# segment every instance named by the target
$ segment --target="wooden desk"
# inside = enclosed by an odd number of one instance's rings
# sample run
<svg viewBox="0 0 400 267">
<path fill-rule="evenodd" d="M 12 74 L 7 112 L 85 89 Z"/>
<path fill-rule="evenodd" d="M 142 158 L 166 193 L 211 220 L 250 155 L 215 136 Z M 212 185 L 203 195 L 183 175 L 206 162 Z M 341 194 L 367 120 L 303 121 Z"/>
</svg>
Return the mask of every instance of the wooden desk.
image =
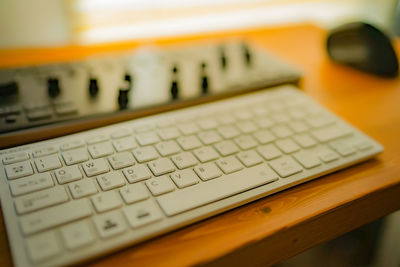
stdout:
<svg viewBox="0 0 400 267">
<path fill-rule="evenodd" d="M 264 266 L 273 264 L 288 258 L 315 245 L 331 239 L 392 212 L 400 208 L 400 78 L 390 80 L 378 78 L 331 63 L 326 57 L 324 47 L 325 31 L 315 26 L 304 25 L 267 30 L 259 29 L 238 33 L 301 67 L 304 71 L 303 87 L 306 92 L 321 103 L 384 145 L 385 151 L 374 159 L 257 201 L 174 232 L 154 239 L 92 262 L 91 266 L 119 266 L 124 265 L 147 266 L 180 266 L 197 265 L 220 266 Z M 3 223 L 0 227 L 0 267 L 12 264 Z M 6 56 L 18 55 L 16 61 L 25 54 L 9 51 Z M 224 33 L 222 37 L 238 35 L 234 33 Z M 203 37 L 187 38 L 194 39 Z"/>
</svg>

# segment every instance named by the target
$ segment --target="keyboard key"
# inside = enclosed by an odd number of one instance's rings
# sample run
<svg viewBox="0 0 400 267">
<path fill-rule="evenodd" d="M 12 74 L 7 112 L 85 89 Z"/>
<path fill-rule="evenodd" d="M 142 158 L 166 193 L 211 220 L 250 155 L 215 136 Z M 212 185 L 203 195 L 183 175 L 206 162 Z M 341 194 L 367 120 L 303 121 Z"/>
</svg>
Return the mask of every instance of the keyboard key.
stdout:
<svg viewBox="0 0 400 267">
<path fill-rule="evenodd" d="M 88 145 L 90 145 L 98 143 L 104 142 L 109 140 L 108 136 L 103 134 L 98 135 L 94 136 L 93 136 L 89 138 L 88 137 L 86 141 Z"/>
<path fill-rule="evenodd" d="M 184 188 L 158 197 L 157 200 L 163 210 L 167 216 L 172 216 L 225 198 L 262 185 L 276 181 L 279 177 L 268 167 L 263 164 L 247 169 L 246 170 L 228 175 L 199 184 L 195 186 Z"/>
<path fill-rule="evenodd" d="M 52 179 L 50 173 L 40 173 L 42 174 L 37 174 L 24 178 L 23 178 L 16 180 L 10 182 L 10 186 L 11 192 L 14 196 L 16 196 L 36 191 L 54 186 L 53 180 Z"/>
<path fill-rule="evenodd" d="M 223 156 L 227 156 L 239 152 L 239 148 L 231 141 L 229 140 L 225 140 L 214 145 L 214 146 L 219 153 Z"/>
<path fill-rule="evenodd" d="M 165 174 L 175 171 L 175 167 L 171 160 L 167 158 L 160 158 L 162 159 L 155 160 L 148 163 L 148 167 L 150 168 L 152 172 L 155 176 L 159 176 Z"/>
<path fill-rule="evenodd" d="M 41 262 L 48 259 L 52 258 L 56 256 L 62 252 L 62 249 L 57 240 L 56 235 L 54 231 L 47 231 L 49 232 L 42 233 L 34 236 L 27 239 L 26 243 L 28 252 L 33 262 Z"/>
<path fill-rule="evenodd" d="M 23 234 L 26 235 L 32 234 L 44 230 L 72 221 L 87 217 L 92 214 L 92 210 L 89 205 L 88 201 L 85 198 L 80 200 L 72 201 L 42 210 L 20 217 L 20 224 Z"/>
<path fill-rule="evenodd" d="M 35 149 L 32 151 L 32 155 L 35 159 L 36 158 L 53 154 L 58 152 L 58 148 L 55 146 L 49 146 L 47 147 L 43 147 Z"/>
<path fill-rule="evenodd" d="M 287 139 L 282 139 L 275 142 L 279 149 L 280 149 L 285 153 L 289 154 L 297 151 L 301 149 L 300 148 L 292 139 L 286 138 Z"/>
<path fill-rule="evenodd" d="M 15 179 L 31 175 L 34 173 L 31 165 L 29 161 L 24 161 L 22 162 L 16 163 L 5 166 L 5 169 L 7 176 L 8 179 Z"/>
<path fill-rule="evenodd" d="M 206 146 L 201 148 L 200 148 L 193 151 L 194 155 L 202 162 L 207 162 L 209 161 L 218 159 L 220 157 L 218 153 L 215 150 L 215 149 L 210 146 Z"/>
<path fill-rule="evenodd" d="M 145 147 L 141 147 L 136 149 L 132 152 L 138 162 L 141 163 L 152 160 L 157 159 L 159 156 L 156 150 L 151 146 L 147 146 Z"/>
<path fill-rule="evenodd" d="M 61 234 L 63 238 L 66 245 L 67 249 L 72 250 L 74 250 L 85 247 L 91 244 L 95 241 L 95 239 L 87 221 L 79 221 L 74 223 L 65 226 L 61 228 Z"/>
<path fill-rule="evenodd" d="M 62 153 L 62 156 L 66 165 L 71 165 L 84 162 L 90 159 L 86 149 L 82 148 L 80 149 L 76 149 L 65 152 Z"/>
<path fill-rule="evenodd" d="M 147 167 L 145 166 L 147 165 L 138 165 L 136 166 L 127 168 L 123 170 L 123 173 L 129 183 L 133 183 L 138 182 L 143 180 L 148 179 L 152 177 L 151 173 Z"/>
<path fill-rule="evenodd" d="M 76 199 L 84 197 L 91 195 L 96 194 L 98 191 L 96 187 L 91 179 L 85 179 L 77 182 L 71 183 L 68 186 L 70 191 L 73 198 Z"/>
<path fill-rule="evenodd" d="M 262 158 L 254 151 L 252 150 L 248 151 L 240 152 L 241 153 L 237 154 L 238 159 L 247 167 L 250 167 L 259 164 L 263 162 Z"/>
<path fill-rule="evenodd" d="M 266 144 L 271 142 L 277 139 L 276 138 L 269 130 L 261 130 L 254 133 L 253 132 L 253 136 L 257 139 L 256 140 L 262 144 Z"/>
<path fill-rule="evenodd" d="M 322 128 L 316 129 L 311 131 L 311 135 L 321 142 L 325 142 L 347 136 L 352 134 L 352 132 L 347 126 L 343 125 L 340 125 L 335 124 Z"/>
<path fill-rule="evenodd" d="M 151 193 L 155 196 L 156 196 L 173 191 L 175 188 L 170 178 L 166 176 L 161 176 L 159 177 L 155 177 L 150 179 L 145 182 Z"/>
<path fill-rule="evenodd" d="M 276 159 L 269 162 L 271 166 L 281 177 L 285 178 L 300 172 L 303 171 L 302 167 L 290 157 L 283 157 Z"/>
<path fill-rule="evenodd" d="M 126 138 L 121 138 L 113 141 L 113 145 L 115 149 L 117 152 L 128 151 L 133 149 L 137 147 L 137 144 L 134 138 L 132 137 L 124 137 Z"/>
<path fill-rule="evenodd" d="M 106 193 L 96 195 L 91 197 L 91 200 L 97 212 L 100 213 L 114 209 L 119 207 L 122 205 L 121 201 L 116 192 L 112 191 L 108 192 L 104 192 Z"/>
<path fill-rule="evenodd" d="M 292 121 L 288 123 L 288 126 L 296 133 L 301 133 L 306 131 L 309 130 L 310 127 L 308 125 L 301 121 Z"/>
<path fill-rule="evenodd" d="M 99 158 L 102 157 L 113 154 L 114 152 L 114 151 L 110 143 L 106 142 L 102 142 L 104 143 L 99 143 L 92 145 L 88 146 L 88 150 L 93 159 Z"/>
<path fill-rule="evenodd" d="M 65 202 L 69 201 L 69 198 L 65 191 L 64 187 L 55 187 L 26 195 L 15 199 L 15 206 L 18 214 L 23 214 L 41 209 Z"/>
<path fill-rule="evenodd" d="M 105 191 L 120 187 L 126 184 L 126 182 L 123 176 L 120 172 L 112 172 L 110 173 L 104 174 L 97 177 L 97 180 L 102 190 Z"/>
<path fill-rule="evenodd" d="M 312 153 L 305 151 L 301 151 L 297 153 L 296 153 L 293 155 L 296 160 L 305 168 L 308 169 L 316 167 L 322 164 L 321 163 L 321 162 L 317 156 L 313 153 Z"/>
<path fill-rule="evenodd" d="M 128 129 L 123 129 L 116 131 L 112 133 L 111 132 L 111 137 L 114 139 L 119 139 L 125 137 L 130 136 L 131 133 L 130 132 Z"/>
<path fill-rule="evenodd" d="M 218 142 L 222 140 L 221 138 L 216 131 L 212 130 L 208 131 L 200 132 L 198 135 L 199 139 L 201 140 L 203 144 L 207 145 L 212 144 Z"/>
<path fill-rule="evenodd" d="M 257 127 L 253 122 L 249 121 L 241 121 L 237 123 L 236 124 L 236 125 L 240 131 L 242 131 L 244 133 L 250 133 L 255 131 L 259 129 Z"/>
<path fill-rule="evenodd" d="M 332 150 L 328 148 L 323 148 L 318 151 L 319 158 L 323 161 L 327 163 L 335 160 L 339 159 L 339 155 Z"/>
<path fill-rule="evenodd" d="M 224 125 L 217 128 L 218 132 L 218 133 L 224 137 L 222 138 L 229 139 L 238 136 L 240 133 L 238 129 L 232 125 Z"/>
<path fill-rule="evenodd" d="M 108 157 L 108 160 L 113 169 L 115 170 L 123 168 L 134 165 L 135 163 L 135 161 L 131 153 L 127 152 L 121 152 Z"/>
<path fill-rule="evenodd" d="M 258 127 L 262 128 L 263 129 L 269 128 L 273 126 L 275 123 L 274 121 L 267 117 L 262 117 L 254 119 L 254 121 Z"/>
<path fill-rule="evenodd" d="M 179 154 L 178 154 L 171 157 L 172 160 L 179 170 L 180 169 L 184 169 L 196 165 L 198 162 L 194 156 L 189 152 L 184 152 Z"/>
<path fill-rule="evenodd" d="M 277 123 L 285 123 L 290 121 L 292 119 L 289 116 L 283 113 L 278 113 L 276 114 L 271 114 L 270 117 Z"/>
<path fill-rule="evenodd" d="M 294 141 L 304 148 L 309 148 L 317 144 L 317 143 L 309 134 L 305 133 L 301 134 L 298 134 L 293 136 Z"/>
<path fill-rule="evenodd" d="M 149 198 L 150 196 L 149 192 L 145 185 L 141 183 L 137 183 L 135 184 L 129 185 L 120 189 L 120 193 L 123 199 L 126 204 L 131 204 L 135 202 L 141 201 Z"/>
<path fill-rule="evenodd" d="M 210 130 L 215 128 L 218 127 L 218 123 L 213 119 L 200 119 L 202 120 L 198 121 L 198 125 L 199 125 L 201 129 L 206 130 Z"/>
<path fill-rule="evenodd" d="M 185 169 L 187 170 L 180 171 L 169 175 L 170 178 L 174 181 L 178 188 L 182 188 L 190 186 L 198 183 L 199 181 L 198 177 L 197 176 L 194 172 L 194 171 L 190 169 Z"/>
<path fill-rule="evenodd" d="M 235 143 L 243 150 L 247 150 L 255 147 L 258 145 L 257 141 L 252 137 L 249 135 L 244 135 L 239 137 L 238 137 L 234 139 Z"/>
<path fill-rule="evenodd" d="M 206 163 L 195 167 L 194 170 L 199 177 L 204 181 L 205 181 L 216 178 L 221 176 L 222 174 L 221 170 L 214 164 L 216 163 Z"/>
<path fill-rule="evenodd" d="M 350 142 L 343 140 L 337 140 L 329 143 L 329 146 L 335 150 L 338 153 L 343 156 L 348 156 L 353 154 L 357 151 L 355 149 Z"/>
<path fill-rule="evenodd" d="M 62 165 L 57 155 L 48 155 L 50 156 L 46 156 L 36 159 L 35 160 L 35 164 L 39 172 L 43 172 L 55 169 L 62 167 Z"/>
<path fill-rule="evenodd" d="M 142 202 L 123 208 L 123 212 L 128 221 L 129 225 L 133 228 L 136 228 L 144 226 L 148 224 L 153 223 L 162 219 L 162 215 L 158 207 L 152 201 L 148 200 L 143 202 Z"/>
<path fill-rule="evenodd" d="M 229 114 L 224 114 L 220 115 L 217 115 L 216 120 L 222 125 L 227 125 L 232 124 L 236 122 L 236 118 L 233 115 Z"/>
<path fill-rule="evenodd" d="M 124 220 L 120 212 L 118 211 L 112 211 L 107 213 L 99 215 L 95 217 L 94 218 L 94 223 L 99 234 L 101 238 L 105 239 L 114 236 L 121 234 L 127 230 Z"/>
<path fill-rule="evenodd" d="M 281 138 L 285 138 L 291 136 L 293 133 L 287 126 L 283 125 L 278 125 L 271 128 L 272 132 L 278 137 Z"/>
<path fill-rule="evenodd" d="M 243 165 L 233 156 L 232 156 L 217 160 L 216 162 L 219 168 L 226 174 L 232 173 L 240 170 L 243 169 Z"/>
<path fill-rule="evenodd" d="M 162 142 L 155 145 L 155 146 L 158 151 L 163 157 L 172 155 L 180 152 L 181 151 L 179 147 L 175 141 L 171 140 L 163 142 Z"/>
<path fill-rule="evenodd" d="M 108 172 L 110 170 L 109 167 L 106 162 L 103 158 L 98 159 L 92 160 L 82 164 L 82 166 L 87 176 L 90 177 Z"/>
<path fill-rule="evenodd" d="M 159 135 L 161 139 L 165 141 L 166 140 L 174 139 L 180 136 L 180 134 L 177 128 L 173 127 L 167 127 L 169 128 L 164 128 L 158 131 L 158 135 Z"/>
<path fill-rule="evenodd" d="M 138 143 L 142 146 L 145 146 L 154 144 L 160 141 L 160 140 L 156 133 L 154 132 L 147 132 L 143 133 L 140 133 L 136 135 L 136 139 Z"/>
<path fill-rule="evenodd" d="M 373 147 L 371 142 L 364 140 L 356 142 L 355 141 L 354 146 L 355 148 L 360 151 L 364 151 L 369 149 Z"/>
<path fill-rule="evenodd" d="M 337 120 L 331 115 L 330 115 L 323 113 L 316 113 L 318 114 L 313 114 L 309 115 L 304 119 L 307 124 L 314 128 L 316 128 L 326 126 L 335 122 Z"/>
<path fill-rule="evenodd" d="M 63 151 L 65 151 L 81 147 L 85 145 L 85 144 L 82 140 L 78 139 L 79 140 L 68 141 L 70 142 L 63 143 L 60 145 L 60 149 Z"/>
<path fill-rule="evenodd" d="M 179 137 L 177 140 L 178 144 L 182 147 L 183 150 L 189 150 L 197 148 L 202 146 L 201 142 L 199 140 L 196 136 L 192 135 L 188 136 Z"/>
<path fill-rule="evenodd" d="M 200 131 L 199 127 L 194 123 L 185 123 L 179 126 L 178 125 L 179 130 L 185 135 L 189 135 L 197 133 L 199 131 Z"/>
<path fill-rule="evenodd" d="M 30 159 L 29 158 L 29 154 L 26 152 L 17 152 L 19 153 L 8 154 L 4 156 L 3 156 L 2 160 L 5 165 L 15 163 L 22 161 Z"/>
<path fill-rule="evenodd" d="M 283 154 L 276 148 L 276 146 L 272 144 L 268 144 L 268 145 L 261 146 L 256 149 L 259 154 L 266 160 L 271 160 L 275 158 L 279 157 Z"/>
</svg>

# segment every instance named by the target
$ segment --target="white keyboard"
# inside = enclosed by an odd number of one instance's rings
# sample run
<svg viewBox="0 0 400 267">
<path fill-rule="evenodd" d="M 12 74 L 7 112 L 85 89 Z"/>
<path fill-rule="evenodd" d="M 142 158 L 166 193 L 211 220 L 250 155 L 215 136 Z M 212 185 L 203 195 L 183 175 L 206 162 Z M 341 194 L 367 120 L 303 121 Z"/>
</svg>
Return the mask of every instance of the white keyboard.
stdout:
<svg viewBox="0 0 400 267">
<path fill-rule="evenodd" d="M 229 99 L 152 116 L 37 143 L 7 149 L 0 151 L 0 182 L 1 204 L 15 266 L 48 266 L 73 264 L 117 250 L 238 206 L 250 201 L 282 190 L 367 159 L 382 151 L 382 146 L 326 110 L 293 86 L 282 86 Z"/>
</svg>

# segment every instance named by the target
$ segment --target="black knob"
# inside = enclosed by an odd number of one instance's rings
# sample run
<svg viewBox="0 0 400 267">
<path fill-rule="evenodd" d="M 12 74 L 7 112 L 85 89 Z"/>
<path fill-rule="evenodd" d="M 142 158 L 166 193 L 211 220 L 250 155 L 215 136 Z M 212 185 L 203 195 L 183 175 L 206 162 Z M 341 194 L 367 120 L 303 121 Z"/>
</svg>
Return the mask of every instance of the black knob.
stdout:
<svg viewBox="0 0 400 267">
<path fill-rule="evenodd" d="M 53 98 L 57 97 L 60 93 L 61 91 L 59 83 L 59 80 L 56 78 L 50 78 L 47 80 L 48 88 L 48 95 Z"/>
<path fill-rule="evenodd" d="M 170 89 L 172 100 L 174 100 L 178 99 L 179 93 L 179 87 L 177 75 L 178 73 L 178 69 L 176 65 L 174 65 L 172 69 L 172 74 L 173 72 L 172 79 L 171 87 Z"/>
<path fill-rule="evenodd" d="M 202 93 L 203 95 L 208 93 L 209 91 L 209 86 L 208 77 L 206 73 L 206 63 L 202 62 L 201 67 L 201 87 Z"/>
<path fill-rule="evenodd" d="M 99 89 L 98 83 L 97 79 L 93 78 L 91 78 L 89 82 L 89 93 L 92 98 L 96 97 L 98 95 Z"/>
<path fill-rule="evenodd" d="M 124 76 L 124 80 L 129 82 L 130 84 L 132 81 L 132 76 L 130 74 L 126 73 Z"/>
<path fill-rule="evenodd" d="M 119 89 L 118 101 L 119 107 L 122 111 L 122 109 L 126 109 L 128 104 L 129 100 L 128 96 L 129 90 L 123 89 Z"/>
</svg>

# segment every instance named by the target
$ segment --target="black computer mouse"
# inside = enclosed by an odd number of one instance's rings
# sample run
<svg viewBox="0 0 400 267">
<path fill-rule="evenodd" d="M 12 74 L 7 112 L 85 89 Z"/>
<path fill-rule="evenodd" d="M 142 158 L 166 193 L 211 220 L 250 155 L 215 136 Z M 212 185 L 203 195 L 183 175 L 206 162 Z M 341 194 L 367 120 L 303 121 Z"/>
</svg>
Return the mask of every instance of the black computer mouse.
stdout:
<svg viewBox="0 0 400 267">
<path fill-rule="evenodd" d="M 390 38 L 380 30 L 370 24 L 361 22 L 356 22 L 352 23 L 346 24 L 332 30 L 329 34 L 327 40 L 327 50 L 330 58 L 336 62 L 348 65 L 367 72 L 386 77 L 395 77 L 398 73 L 398 60 Z"/>
</svg>

